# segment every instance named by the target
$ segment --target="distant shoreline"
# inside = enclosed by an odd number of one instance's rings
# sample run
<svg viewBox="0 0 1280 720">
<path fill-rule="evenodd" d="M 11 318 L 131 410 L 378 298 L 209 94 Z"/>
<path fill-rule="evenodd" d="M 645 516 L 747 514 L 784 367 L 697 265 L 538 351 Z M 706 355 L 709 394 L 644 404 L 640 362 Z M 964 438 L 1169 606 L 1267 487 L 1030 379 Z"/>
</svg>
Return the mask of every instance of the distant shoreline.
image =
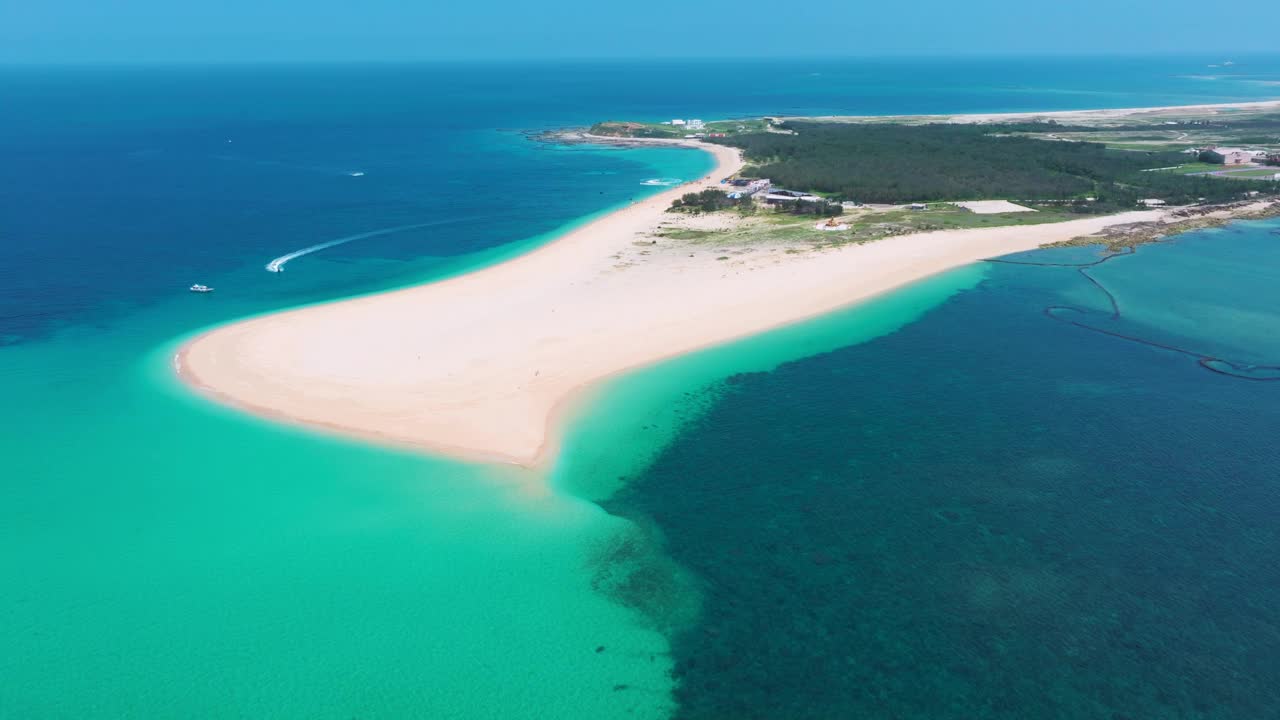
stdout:
<svg viewBox="0 0 1280 720">
<path fill-rule="evenodd" d="M 598 138 L 579 131 L 565 137 L 586 142 L 640 146 L 667 145 L 700 149 L 717 157 L 712 174 L 619 209 L 513 260 L 439 282 L 258 317 L 216 328 L 184 344 L 173 361 L 182 380 L 217 401 L 270 417 L 376 442 L 413 447 L 466 460 L 540 466 L 554 457 L 567 406 L 587 388 L 607 378 L 669 358 L 823 314 L 965 264 L 1140 223 L 1157 229 L 1174 217 L 1172 209 L 1144 210 L 1046 224 L 922 232 L 809 253 L 792 254 L 774 246 L 732 255 L 667 239 L 657 228 L 672 219 L 666 208 L 681 194 L 712 186 L 744 167 L 737 149 L 687 140 Z M 1239 209 L 1209 210 L 1210 218 L 1228 219 Z"/>
<path fill-rule="evenodd" d="M 1280 99 L 1229 103 L 1127 108 L 989 113 L 930 114 L 920 115 L 862 116 L 851 115 L 845 116 L 774 116 L 785 120 L 823 120 L 845 122 L 909 122 L 997 123 L 1015 121 L 1053 120 L 1058 122 L 1112 120 L 1148 115 L 1157 117 L 1189 115 L 1199 117 L 1215 117 L 1227 112 L 1251 111 L 1255 112 L 1280 111 Z"/>
</svg>

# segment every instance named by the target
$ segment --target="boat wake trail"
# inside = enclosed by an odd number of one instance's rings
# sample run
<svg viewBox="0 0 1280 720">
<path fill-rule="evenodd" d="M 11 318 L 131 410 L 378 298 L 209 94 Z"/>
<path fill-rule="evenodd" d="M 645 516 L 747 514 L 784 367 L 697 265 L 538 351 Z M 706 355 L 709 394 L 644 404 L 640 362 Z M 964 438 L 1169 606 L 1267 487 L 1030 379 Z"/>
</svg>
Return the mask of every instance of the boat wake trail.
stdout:
<svg viewBox="0 0 1280 720">
<path fill-rule="evenodd" d="M 354 241 L 416 229 L 460 223 L 472 218 L 459 218 L 455 219 L 389 227 L 343 237 L 309 246 L 286 254 L 273 259 L 264 266 L 266 271 L 275 273 L 282 272 L 286 264 L 295 259 L 326 249 Z"/>
</svg>

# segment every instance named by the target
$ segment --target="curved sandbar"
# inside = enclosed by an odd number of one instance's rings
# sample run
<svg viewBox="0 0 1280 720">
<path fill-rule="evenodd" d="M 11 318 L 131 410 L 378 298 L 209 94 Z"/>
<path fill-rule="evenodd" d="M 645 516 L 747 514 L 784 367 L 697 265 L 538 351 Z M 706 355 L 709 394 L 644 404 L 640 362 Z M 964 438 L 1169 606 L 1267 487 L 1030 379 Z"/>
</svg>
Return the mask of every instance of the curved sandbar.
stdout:
<svg viewBox="0 0 1280 720">
<path fill-rule="evenodd" d="M 718 248 L 664 248 L 665 240 L 642 251 L 673 198 L 737 171 L 743 165 L 736 148 L 697 145 L 716 156 L 717 166 L 710 178 L 667 191 L 603 217 L 519 258 L 456 278 L 392 292 L 278 313 L 221 327 L 193 340 L 179 352 L 178 368 L 185 379 L 224 401 L 269 415 L 383 441 L 408 444 L 456 456 L 532 465 L 550 453 L 555 413 L 579 388 L 624 370 L 826 312 L 910 282 L 967 263 L 1097 232 L 1109 225 L 1160 219 L 1161 211 L 1144 211 L 1051 224 L 930 232 L 809 253 L 759 252 L 725 263 Z"/>
</svg>

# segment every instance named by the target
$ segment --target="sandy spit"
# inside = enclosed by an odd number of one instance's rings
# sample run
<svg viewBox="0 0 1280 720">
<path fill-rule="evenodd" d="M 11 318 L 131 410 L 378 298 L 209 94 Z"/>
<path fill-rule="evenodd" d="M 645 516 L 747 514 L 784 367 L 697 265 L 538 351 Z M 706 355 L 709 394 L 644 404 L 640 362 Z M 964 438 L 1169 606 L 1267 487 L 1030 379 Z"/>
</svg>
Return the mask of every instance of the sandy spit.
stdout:
<svg viewBox="0 0 1280 720">
<path fill-rule="evenodd" d="M 673 198 L 738 171 L 743 166 L 737 149 L 681 141 L 714 154 L 718 164 L 711 175 L 611 213 L 521 257 L 462 276 L 397 291 L 282 312 L 221 326 L 186 343 L 174 360 L 181 377 L 215 399 L 265 415 L 372 440 L 420 448 L 465 459 L 535 465 L 554 456 L 560 410 L 584 388 L 607 377 L 667 358 L 831 311 L 928 276 L 978 260 L 1098 232 L 1109 225 L 1163 219 L 1167 211 L 1143 211 L 1043 225 L 943 231 L 900 236 L 871 243 L 803 253 L 761 252 L 727 263 L 717 248 L 675 247 L 652 235 Z M 652 246 L 637 254 L 638 243 Z"/>
</svg>

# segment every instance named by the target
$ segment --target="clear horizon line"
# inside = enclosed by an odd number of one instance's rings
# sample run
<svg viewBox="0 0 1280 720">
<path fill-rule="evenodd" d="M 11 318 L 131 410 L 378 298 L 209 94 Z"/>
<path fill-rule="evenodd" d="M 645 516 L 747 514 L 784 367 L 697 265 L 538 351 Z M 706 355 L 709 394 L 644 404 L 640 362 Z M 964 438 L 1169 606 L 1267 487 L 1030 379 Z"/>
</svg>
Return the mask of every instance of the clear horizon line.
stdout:
<svg viewBox="0 0 1280 720">
<path fill-rule="evenodd" d="M 355 58 L 333 59 L 311 58 L 242 58 L 202 59 L 189 58 L 121 59 L 0 59 L 0 67 L 171 66 L 252 66 L 275 65 L 286 66 L 309 65 L 497 65 L 510 63 L 565 64 L 594 63 L 703 63 L 726 62 L 765 64 L 777 62 L 835 61 L 920 60 L 945 59 L 951 60 L 1050 59 L 1088 58 L 1099 59 L 1186 58 L 1191 59 L 1280 57 L 1280 51 L 1241 51 L 1237 48 L 1216 50 L 1135 52 L 1129 51 L 943 53 L 937 52 L 901 53 L 782 55 L 770 57 L 727 55 L 645 57 L 641 56 L 592 56 L 538 57 L 516 56 L 496 58 L 469 57 L 379 58 Z"/>
</svg>

